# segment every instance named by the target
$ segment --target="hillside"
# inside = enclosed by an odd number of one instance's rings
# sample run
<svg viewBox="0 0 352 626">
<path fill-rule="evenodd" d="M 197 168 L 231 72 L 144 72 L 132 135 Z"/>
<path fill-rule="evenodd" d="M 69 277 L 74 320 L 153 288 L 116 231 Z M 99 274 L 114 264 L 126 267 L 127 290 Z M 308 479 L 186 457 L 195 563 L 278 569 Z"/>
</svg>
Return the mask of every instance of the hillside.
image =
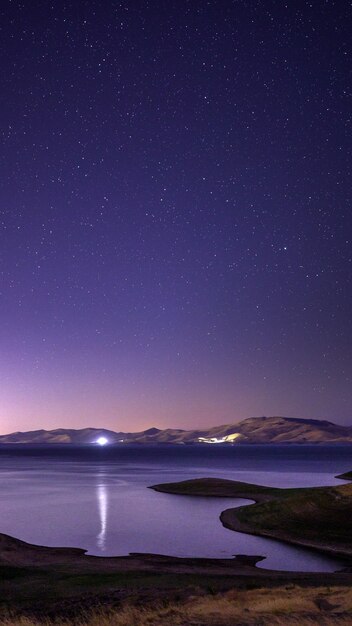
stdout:
<svg viewBox="0 0 352 626">
<path fill-rule="evenodd" d="M 187 480 L 174 483 L 167 483 L 151 486 L 155 491 L 171 494 L 191 496 L 235 498 L 248 498 L 256 503 L 224 510 L 219 516 L 224 526 L 236 531 L 273 538 L 303 546 L 318 549 L 328 553 L 350 557 L 352 556 L 351 526 L 352 502 L 352 483 L 328 487 L 292 488 L 282 489 L 216 478 L 204 478 Z"/>
<path fill-rule="evenodd" d="M 224 525 L 232 529 L 270 537 L 309 547 L 314 547 L 331 553 L 352 556 L 351 532 L 350 527 L 352 508 L 352 483 L 334 487 L 322 487 L 286 490 L 282 490 L 282 497 L 274 497 L 270 500 L 246 507 L 242 506 L 237 509 L 226 509 L 221 515 L 221 519 Z"/>
<path fill-rule="evenodd" d="M 281 417 L 253 417 L 234 424 L 217 426 L 209 429 L 199 430 L 165 429 L 151 428 L 141 432 L 127 433 L 95 428 L 72 429 L 39 430 L 24 432 L 17 432 L 0 436 L 0 444 L 91 444 L 97 442 L 99 437 L 105 437 L 110 444 L 122 443 L 157 444 L 191 444 L 198 443 L 211 444 L 228 443 L 232 444 L 291 443 L 299 444 L 308 443 L 352 443 L 352 427 L 341 426 L 328 421 L 315 420 Z"/>
</svg>

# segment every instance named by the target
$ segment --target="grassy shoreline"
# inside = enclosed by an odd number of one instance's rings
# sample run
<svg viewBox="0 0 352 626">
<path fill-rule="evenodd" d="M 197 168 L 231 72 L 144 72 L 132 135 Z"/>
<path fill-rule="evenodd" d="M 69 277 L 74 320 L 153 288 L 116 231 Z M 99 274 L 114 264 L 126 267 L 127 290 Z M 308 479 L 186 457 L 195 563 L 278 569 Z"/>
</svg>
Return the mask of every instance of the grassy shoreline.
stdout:
<svg viewBox="0 0 352 626">
<path fill-rule="evenodd" d="M 160 492 L 189 496 L 245 498 L 254 502 L 243 506 L 224 510 L 219 517 L 225 527 L 235 531 L 261 536 L 324 552 L 331 555 L 352 559 L 352 534 L 350 530 L 350 521 L 352 517 L 352 483 L 329 487 L 321 487 L 282 489 L 228 480 L 209 478 L 205 478 L 155 485 L 150 488 Z M 352 477 L 352 472 L 347 472 L 336 477 L 347 481 Z"/>
<path fill-rule="evenodd" d="M 352 569 L 330 573 L 292 572 L 257 568 L 256 563 L 263 558 L 241 555 L 228 559 L 181 558 L 148 554 L 132 554 L 128 556 L 98 557 L 87 555 L 84 550 L 72 548 L 53 548 L 32 545 L 0 533 L 0 626 L 7 626 L 97 626 L 157 626 L 161 625 L 195 623 L 200 626 L 226 626 L 238 623 L 250 626 L 257 624 L 327 624 L 349 624 L 352 618 Z M 341 508 L 343 497 L 347 498 L 347 510 L 351 513 L 351 483 L 335 487 L 307 489 L 281 489 L 218 479 L 198 479 L 189 481 L 152 486 L 157 491 L 182 495 L 233 498 L 248 498 L 249 504 L 240 508 L 224 510 L 221 521 L 233 525 L 240 519 L 243 532 L 251 532 L 260 512 L 261 529 L 254 528 L 254 534 L 265 534 L 264 522 L 275 513 L 276 522 L 282 524 L 288 515 L 294 514 L 293 504 L 307 498 L 318 498 L 320 505 L 329 501 L 329 493 L 338 493 L 337 506 Z M 277 527 L 272 537 L 282 540 Z M 343 529 L 347 529 L 347 517 Z M 334 521 L 336 527 L 336 507 Z"/>
</svg>

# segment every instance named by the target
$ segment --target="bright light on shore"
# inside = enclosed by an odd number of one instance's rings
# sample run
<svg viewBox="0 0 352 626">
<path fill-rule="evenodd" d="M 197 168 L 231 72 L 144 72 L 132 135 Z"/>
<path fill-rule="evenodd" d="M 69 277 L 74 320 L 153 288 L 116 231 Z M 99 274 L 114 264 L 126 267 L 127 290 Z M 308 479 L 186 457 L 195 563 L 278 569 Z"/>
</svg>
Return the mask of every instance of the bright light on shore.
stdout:
<svg viewBox="0 0 352 626">
<path fill-rule="evenodd" d="M 106 437 L 103 436 L 99 437 L 96 441 L 97 445 L 103 446 L 107 444 L 108 444 L 108 439 Z"/>
</svg>

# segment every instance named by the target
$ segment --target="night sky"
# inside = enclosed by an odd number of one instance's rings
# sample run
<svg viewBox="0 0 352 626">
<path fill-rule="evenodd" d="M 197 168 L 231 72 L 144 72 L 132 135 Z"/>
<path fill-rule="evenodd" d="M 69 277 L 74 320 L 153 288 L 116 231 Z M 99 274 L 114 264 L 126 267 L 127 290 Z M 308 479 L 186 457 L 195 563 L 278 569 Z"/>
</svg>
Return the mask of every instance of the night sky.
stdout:
<svg viewBox="0 0 352 626">
<path fill-rule="evenodd" d="M 217 0 L 89 1 L 56 2 L 4 0 L 1 4 L 1 79 L 0 270 L 0 406 L 1 432 L 39 428 L 102 426 L 119 430 L 140 430 L 151 426 L 192 428 L 230 422 L 256 415 L 280 415 L 328 419 L 352 424 L 352 312 L 351 119 L 351 3 L 346 1 Z"/>
</svg>

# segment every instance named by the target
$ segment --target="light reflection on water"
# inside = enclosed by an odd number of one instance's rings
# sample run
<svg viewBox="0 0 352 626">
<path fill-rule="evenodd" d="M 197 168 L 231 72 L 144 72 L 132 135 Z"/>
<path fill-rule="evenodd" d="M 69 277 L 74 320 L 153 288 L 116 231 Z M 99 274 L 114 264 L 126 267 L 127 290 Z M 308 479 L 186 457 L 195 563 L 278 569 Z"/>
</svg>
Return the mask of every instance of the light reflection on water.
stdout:
<svg viewBox="0 0 352 626">
<path fill-rule="evenodd" d="M 108 556 L 126 554 L 130 552 L 145 552 L 183 556 L 193 556 L 230 558 L 234 554 L 262 555 L 267 557 L 260 566 L 279 569 L 325 571 L 341 569 L 341 563 L 322 555 L 270 540 L 234 532 L 222 527 L 218 517 L 224 509 L 249 503 L 249 501 L 219 498 L 196 498 L 159 493 L 146 488 L 152 484 L 182 480 L 195 477 L 214 476 L 274 486 L 299 486 L 336 484 L 335 475 L 352 468 L 352 448 L 295 449 L 291 447 L 286 449 L 218 449 L 214 452 L 207 449 L 180 450 L 172 448 L 162 449 L 72 450 L 52 451 L 44 449 L 24 452 L 0 448 L 0 531 L 35 544 L 58 546 L 74 546 L 84 548 L 91 554 Z"/>
<path fill-rule="evenodd" d="M 97 488 L 97 500 L 99 513 L 100 525 L 100 531 L 97 537 L 97 547 L 101 552 L 105 552 L 106 548 L 107 519 L 108 511 L 108 491 L 107 486 L 104 481 L 105 476 L 103 472 L 98 474 L 99 482 Z"/>
</svg>

